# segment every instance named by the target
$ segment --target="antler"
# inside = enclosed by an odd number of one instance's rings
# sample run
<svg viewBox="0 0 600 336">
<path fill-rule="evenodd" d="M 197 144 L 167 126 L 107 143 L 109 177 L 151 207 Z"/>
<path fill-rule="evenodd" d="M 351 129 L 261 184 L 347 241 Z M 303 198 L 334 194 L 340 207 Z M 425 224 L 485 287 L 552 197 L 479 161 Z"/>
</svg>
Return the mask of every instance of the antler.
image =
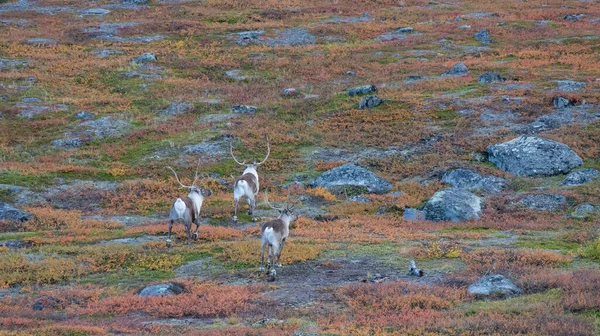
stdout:
<svg viewBox="0 0 600 336">
<path fill-rule="evenodd" d="M 179 179 L 177 174 L 173 168 L 169 166 L 166 167 L 171 170 L 174 174 L 178 183 L 180 184 L 182 188 L 187 188 L 191 189 L 193 187 L 191 186 L 187 186 L 183 185 L 180 181 L 180 179 Z"/>
<path fill-rule="evenodd" d="M 197 168 L 195 174 L 194 180 L 193 181 L 192 186 L 196 186 L 196 182 L 199 176 L 198 175 L 200 164 L 200 157 L 198 160 Z"/>
<path fill-rule="evenodd" d="M 270 154 L 270 148 L 269 139 L 268 135 L 265 135 L 267 144 L 268 151 L 266 156 L 264 160 L 263 160 L 259 163 L 255 164 L 257 165 L 260 165 L 264 163 L 268 158 Z"/>
<path fill-rule="evenodd" d="M 233 145 L 231 140 L 230 145 L 230 153 L 235 162 L 240 165 L 244 166 L 246 165 L 246 161 L 245 161 L 242 163 L 238 161 L 235 157 L 233 153 Z"/>
<path fill-rule="evenodd" d="M 265 201 L 269 207 L 275 210 L 281 211 L 285 211 L 284 210 L 283 208 L 277 208 L 272 205 L 268 200 L 268 195 L 266 191 L 265 192 Z"/>
</svg>

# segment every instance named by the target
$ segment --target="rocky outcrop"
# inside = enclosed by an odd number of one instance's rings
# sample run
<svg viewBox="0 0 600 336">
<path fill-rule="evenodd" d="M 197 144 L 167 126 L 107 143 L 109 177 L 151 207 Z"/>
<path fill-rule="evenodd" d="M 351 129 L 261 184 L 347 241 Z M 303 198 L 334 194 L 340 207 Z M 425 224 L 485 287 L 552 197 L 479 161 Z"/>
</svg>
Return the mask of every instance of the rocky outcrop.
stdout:
<svg viewBox="0 0 600 336">
<path fill-rule="evenodd" d="M 456 188 L 449 188 L 436 192 L 430 200 L 429 198 L 424 210 L 426 220 L 439 221 L 449 221 L 456 222 L 465 220 L 478 218 L 483 206 L 483 201 L 479 197 L 464 189 Z"/>
<path fill-rule="evenodd" d="M 319 186 L 331 189 L 337 189 L 336 187 L 352 186 L 365 188 L 369 193 L 383 193 L 387 192 L 392 188 L 392 184 L 383 179 L 367 169 L 353 164 L 346 164 L 332 169 L 324 173 L 313 181 L 313 186 Z"/>
</svg>

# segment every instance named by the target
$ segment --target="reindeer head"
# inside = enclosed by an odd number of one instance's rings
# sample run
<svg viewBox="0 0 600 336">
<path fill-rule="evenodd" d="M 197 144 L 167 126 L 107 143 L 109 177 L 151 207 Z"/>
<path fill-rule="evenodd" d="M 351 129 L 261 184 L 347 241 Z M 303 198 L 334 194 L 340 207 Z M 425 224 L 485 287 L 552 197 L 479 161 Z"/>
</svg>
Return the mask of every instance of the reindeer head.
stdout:
<svg viewBox="0 0 600 336">
<path fill-rule="evenodd" d="M 205 189 L 201 187 L 196 185 L 196 181 L 197 182 L 199 177 L 198 172 L 199 167 L 200 163 L 199 159 L 195 175 L 195 177 L 191 186 L 187 186 L 182 184 L 173 168 L 169 166 L 167 168 L 171 170 L 175 176 L 177 181 L 183 189 L 184 188 L 190 189 L 190 194 L 192 194 L 193 193 L 203 197 L 207 197 L 212 195 L 212 191 L 208 189 Z"/>
<path fill-rule="evenodd" d="M 230 153 L 234 161 L 238 164 L 247 168 L 254 168 L 254 169 L 258 168 L 258 166 L 262 165 L 268 158 L 270 154 L 270 145 L 268 135 L 265 136 L 266 139 L 267 147 L 267 154 L 266 156 L 262 161 L 258 162 L 256 160 L 251 163 L 246 163 L 246 161 L 240 162 L 236 159 L 233 153 L 233 145 L 231 141 L 230 143 Z"/>
<path fill-rule="evenodd" d="M 291 204 L 287 202 L 285 204 L 283 208 L 278 208 L 272 205 L 268 200 L 268 196 L 266 192 L 265 193 L 265 201 L 269 207 L 275 210 L 279 211 L 279 216 L 280 218 L 285 217 L 289 218 L 289 222 L 291 223 L 297 220 L 299 216 L 299 215 L 295 210 L 296 204 Z"/>
</svg>

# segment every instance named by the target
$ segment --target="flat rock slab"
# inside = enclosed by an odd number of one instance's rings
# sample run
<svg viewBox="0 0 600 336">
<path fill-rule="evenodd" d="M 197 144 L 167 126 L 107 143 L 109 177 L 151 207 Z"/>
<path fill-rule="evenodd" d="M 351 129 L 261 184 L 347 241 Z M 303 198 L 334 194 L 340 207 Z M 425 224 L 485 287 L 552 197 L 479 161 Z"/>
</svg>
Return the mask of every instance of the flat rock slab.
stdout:
<svg viewBox="0 0 600 336">
<path fill-rule="evenodd" d="M 576 207 L 573 213 L 570 214 L 570 217 L 578 218 L 582 219 L 592 215 L 600 213 L 600 206 L 595 206 L 591 204 L 587 203 L 586 204 L 582 204 Z"/>
<path fill-rule="evenodd" d="M 0 71 L 3 70 L 12 70 L 30 65 L 32 63 L 28 60 L 26 60 L 10 59 L 0 58 Z"/>
<path fill-rule="evenodd" d="M 47 38 L 31 38 L 26 40 L 22 43 L 37 46 L 43 46 L 56 45 L 60 43 L 60 41 L 55 39 Z"/>
<path fill-rule="evenodd" d="M 537 133 L 559 128 L 565 125 L 576 124 L 585 125 L 596 121 L 600 121 L 600 111 L 597 106 L 591 105 L 572 106 L 570 102 L 557 103 L 557 110 L 549 114 L 543 115 L 538 118 L 528 126 L 529 130 L 533 133 Z M 554 97 L 558 100 L 564 97 Z"/>
<path fill-rule="evenodd" d="M 170 117 L 174 116 L 188 113 L 192 111 L 194 107 L 193 104 L 186 102 L 175 102 L 170 105 L 170 106 L 163 110 L 159 112 L 159 115 L 162 116 Z"/>
<path fill-rule="evenodd" d="M 456 222 L 478 218 L 483 206 L 483 202 L 479 197 L 464 189 L 456 188 L 448 188 L 437 192 L 427 202 L 424 208 L 425 218 L 432 221 L 449 221 Z"/>
<path fill-rule="evenodd" d="M 102 245 L 109 245 L 113 244 L 122 245 L 134 245 L 145 243 L 147 242 L 166 241 L 167 236 L 155 236 L 143 235 L 145 236 L 130 238 L 125 238 L 102 241 L 97 244 Z"/>
<path fill-rule="evenodd" d="M 523 291 L 516 286 L 512 281 L 502 275 L 488 275 L 483 277 L 475 283 L 469 286 L 468 290 L 470 294 L 475 294 L 488 296 L 490 295 L 513 296 L 517 295 L 522 294 Z"/>
<path fill-rule="evenodd" d="M 457 169 L 445 173 L 442 180 L 456 188 L 460 188 L 470 190 L 480 190 L 488 192 L 500 192 L 510 183 L 505 179 L 494 176 L 483 176 L 466 169 Z"/>
<path fill-rule="evenodd" d="M 347 89 L 348 96 L 363 95 L 377 92 L 377 87 L 374 85 L 364 85 L 358 87 Z"/>
<path fill-rule="evenodd" d="M 337 189 L 336 187 L 352 186 L 359 187 L 364 187 L 368 192 L 375 193 L 385 193 L 392 189 L 392 184 L 386 181 L 367 169 L 353 164 L 346 164 L 332 169 L 324 173 L 316 179 L 314 180 L 313 185 L 324 187 L 330 189 Z"/>
<path fill-rule="evenodd" d="M 138 295 L 144 297 L 170 296 L 181 294 L 185 289 L 184 285 L 177 283 L 169 282 L 171 283 L 161 284 L 146 287 L 141 290 Z"/>
<path fill-rule="evenodd" d="M 494 163 L 498 168 L 517 176 L 548 176 L 568 173 L 574 168 L 582 165 L 583 161 L 577 154 L 566 145 L 555 141 L 535 136 L 522 136 L 507 142 L 490 146 L 487 147 L 489 161 Z"/>
<path fill-rule="evenodd" d="M 522 197 L 518 204 L 524 207 L 540 211 L 552 211 L 559 210 L 567 206 L 567 200 L 565 196 L 557 194 L 534 194 L 528 195 Z"/>
<path fill-rule="evenodd" d="M 19 110 L 18 117 L 32 118 L 38 115 L 53 112 L 57 112 L 66 111 L 70 108 L 68 106 L 63 104 L 45 105 L 40 105 L 34 102 L 20 102 L 15 107 Z"/>
</svg>

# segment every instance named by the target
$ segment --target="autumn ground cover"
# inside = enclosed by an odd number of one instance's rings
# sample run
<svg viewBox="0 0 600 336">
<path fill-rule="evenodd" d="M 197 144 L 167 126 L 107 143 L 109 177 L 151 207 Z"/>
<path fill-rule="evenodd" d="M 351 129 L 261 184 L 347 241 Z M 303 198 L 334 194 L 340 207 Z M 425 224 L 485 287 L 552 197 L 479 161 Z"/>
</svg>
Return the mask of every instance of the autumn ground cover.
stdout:
<svg viewBox="0 0 600 336">
<path fill-rule="evenodd" d="M 485 147 L 514 138 L 539 117 L 555 112 L 552 100 L 559 94 L 575 104 L 600 105 L 600 7 L 594 1 L 505 1 L 343 0 L 329 1 L 263 0 L 149 1 L 0 0 L 0 201 L 16 205 L 33 216 L 28 222 L 0 221 L 0 335 L 184 334 L 195 335 L 507 335 L 592 335 L 600 333 L 600 261 L 599 213 L 572 218 L 574 207 L 584 203 L 600 206 L 600 179 L 578 187 L 562 187 L 562 177 L 515 177 L 485 160 Z M 283 266 L 274 282 L 258 272 L 260 223 L 252 223 L 243 206 L 239 224 L 233 223 L 232 181 L 242 171 L 229 156 L 229 140 L 234 142 L 236 156 L 251 160 L 265 155 L 264 134 L 271 138 L 271 157 L 259 170 L 262 190 L 269 190 L 269 200 L 278 203 L 297 201 L 302 216 L 293 226 L 282 256 Z M 463 168 L 508 179 L 509 187 L 488 197 L 480 218 L 461 222 L 412 221 L 402 218 L 405 207 L 421 209 L 434 193 L 449 186 L 440 180 L 446 170 Z M 166 166 L 173 166 L 186 184 L 192 179 L 199 158 L 203 186 L 214 192 L 204 203 L 198 240 L 187 247 L 183 225 L 176 225 L 174 247 L 166 249 L 167 215 L 174 198 L 184 195 Z M 393 193 L 378 195 L 359 189 L 339 192 L 309 185 L 321 173 L 349 162 L 359 163 L 391 183 Z M 540 133 L 543 137 L 565 143 L 585 161 L 582 167 L 600 169 L 600 120 L 563 124 Z M 519 297 L 490 297 L 469 294 L 467 287 L 486 274 L 503 274 L 524 291 Z M 556 211 L 538 211 L 514 205 L 519 196 L 543 193 L 562 194 L 568 203 Z M 374 109 L 358 110 L 362 96 L 347 96 L 346 88 L 374 83 L 385 102 Z M 185 288 L 178 296 L 139 297 L 142 287 L 174 281 Z M 478 83 L 478 75 L 491 71 L 500 73 L 507 81 L 491 84 Z M 584 82 L 586 87 L 571 91 L 557 91 L 557 79 Z M 110 117 L 100 129 L 75 115 L 82 110 L 93 114 L 96 121 Z M 460 61 L 470 70 L 465 76 L 440 76 Z M 474 39 L 475 32 L 487 27 L 493 42 L 485 45 Z M 426 272 L 421 279 L 407 274 L 410 259 Z M 233 105 L 258 106 L 256 114 L 232 113 Z M 277 215 L 260 201 L 256 212 L 264 220 Z M 139 64 L 131 60 L 147 52 L 157 55 L 154 61 Z M 414 31 L 387 39 L 390 31 L 409 26 Z M 257 38 L 241 39 L 237 32 L 262 31 Z M 108 9 L 100 15 L 85 12 L 91 8 Z M 352 196 L 365 196 L 366 202 L 350 202 Z M 67 146 L 55 140 L 79 138 Z M 296 94 L 281 94 L 285 88 L 296 88 Z M 31 42 L 34 37 L 57 40 Z"/>
</svg>

